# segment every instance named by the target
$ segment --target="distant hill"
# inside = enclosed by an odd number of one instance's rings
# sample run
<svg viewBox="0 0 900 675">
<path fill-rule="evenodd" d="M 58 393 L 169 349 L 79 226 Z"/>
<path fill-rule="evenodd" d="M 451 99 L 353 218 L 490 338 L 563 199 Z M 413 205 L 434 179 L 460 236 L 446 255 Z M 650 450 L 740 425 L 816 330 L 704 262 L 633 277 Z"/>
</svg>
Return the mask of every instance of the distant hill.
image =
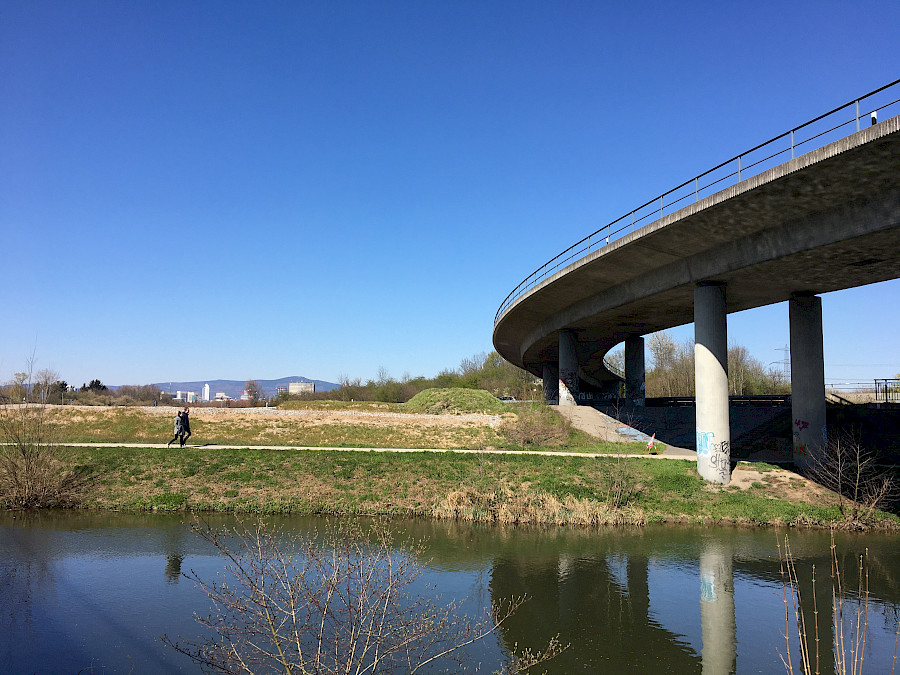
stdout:
<svg viewBox="0 0 900 675">
<path fill-rule="evenodd" d="M 221 392 L 237 400 L 243 392 L 246 380 L 233 380 L 217 379 L 213 380 L 170 382 L 160 382 L 152 384 L 164 392 L 173 394 L 177 391 L 191 391 L 201 395 L 205 384 L 210 384 L 210 397 L 215 397 L 216 393 Z M 277 392 L 277 386 L 283 386 L 287 387 L 290 382 L 315 382 L 316 392 L 328 391 L 339 388 L 339 384 L 318 380 L 313 380 L 300 376 L 290 376 L 277 379 L 269 380 L 260 379 L 256 380 L 267 395 L 274 396 Z"/>
</svg>

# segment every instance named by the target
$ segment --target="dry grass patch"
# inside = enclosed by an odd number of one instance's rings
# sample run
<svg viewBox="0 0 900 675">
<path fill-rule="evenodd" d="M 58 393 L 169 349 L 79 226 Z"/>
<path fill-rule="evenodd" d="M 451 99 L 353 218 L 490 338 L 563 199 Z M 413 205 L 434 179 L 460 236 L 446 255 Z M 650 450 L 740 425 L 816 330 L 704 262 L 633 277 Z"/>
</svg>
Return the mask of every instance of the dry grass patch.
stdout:
<svg viewBox="0 0 900 675">
<path fill-rule="evenodd" d="M 792 471 L 767 464 L 758 464 L 739 462 L 733 472 L 729 489 L 744 491 L 758 489 L 760 483 L 764 484 L 766 496 L 773 499 L 782 499 L 810 504 L 833 506 L 838 503 L 837 496 L 831 491 L 807 479 Z"/>
</svg>

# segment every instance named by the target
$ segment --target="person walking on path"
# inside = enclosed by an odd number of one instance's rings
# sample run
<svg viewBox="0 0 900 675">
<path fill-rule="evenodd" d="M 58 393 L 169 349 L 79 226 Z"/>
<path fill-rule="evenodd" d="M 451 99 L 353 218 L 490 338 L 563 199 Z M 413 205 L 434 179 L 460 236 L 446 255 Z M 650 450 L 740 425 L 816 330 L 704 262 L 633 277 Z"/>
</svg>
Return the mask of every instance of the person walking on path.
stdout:
<svg viewBox="0 0 900 675">
<path fill-rule="evenodd" d="M 178 411 L 175 418 L 174 423 L 174 435 L 172 439 L 166 444 L 168 448 L 175 440 L 180 440 L 182 436 L 183 431 L 182 412 Z"/>
<path fill-rule="evenodd" d="M 191 434 L 189 418 L 189 408 L 187 406 L 181 414 L 181 426 L 182 430 L 181 433 L 180 446 L 183 448 L 187 440 L 192 434 Z"/>
</svg>

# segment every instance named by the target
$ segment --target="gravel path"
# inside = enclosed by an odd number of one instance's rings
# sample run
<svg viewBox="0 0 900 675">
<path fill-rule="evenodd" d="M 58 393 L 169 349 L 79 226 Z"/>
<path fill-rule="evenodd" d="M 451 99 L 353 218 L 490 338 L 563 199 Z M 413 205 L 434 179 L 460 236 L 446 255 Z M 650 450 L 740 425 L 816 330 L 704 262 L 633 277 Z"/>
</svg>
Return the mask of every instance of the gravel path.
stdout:
<svg viewBox="0 0 900 675">
<path fill-rule="evenodd" d="M 576 457 L 594 458 L 603 457 L 626 457 L 636 459 L 674 459 L 687 460 L 692 458 L 668 453 L 668 447 L 662 455 L 640 455 L 616 453 L 598 453 L 554 451 L 506 450 L 491 450 L 424 448 L 330 447 L 306 446 L 244 445 L 188 444 L 184 447 L 193 449 L 216 450 L 245 449 L 252 450 L 282 450 L 315 451 L 416 453 L 457 453 L 461 454 L 526 455 Z M 131 443 L 95 442 L 93 443 L 63 443 L 68 447 L 105 447 L 163 449 L 168 448 L 174 452 L 178 452 L 181 448 L 160 443 Z"/>
</svg>

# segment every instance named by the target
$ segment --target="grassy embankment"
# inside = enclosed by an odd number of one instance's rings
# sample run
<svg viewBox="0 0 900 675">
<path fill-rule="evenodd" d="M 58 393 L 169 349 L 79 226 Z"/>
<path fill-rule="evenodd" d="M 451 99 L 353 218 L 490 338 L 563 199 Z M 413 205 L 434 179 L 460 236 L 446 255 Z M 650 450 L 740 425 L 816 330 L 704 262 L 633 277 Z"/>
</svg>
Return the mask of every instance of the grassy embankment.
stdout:
<svg viewBox="0 0 900 675">
<path fill-rule="evenodd" d="M 582 524 L 672 522 L 729 522 L 759 524 L 829 525 L 843 520 L 835 506 L 772 498 L 767 491 L 766 466 L 760 466 L 760 483 L 749 490 L 710 487 L 699 478 L 692 462 L 672 460 L 485 455 L 229 449 L 211 452 L 195 448 L 176 451 L 122 448 L 73 448 L 69 450 L 71 460 L 101 476 L 84 505 L 89 508 L 218 511 L 318 514 L 368 514 L 411 515 L 484 521 Z M 872 523 L 889 526 L 898 519 L 875 513 Z"/>
<path fill-rule="evenodd" d="M 262 444 L 377 447 L 521 448 L 523 428 L 543 429 L 548 449 L 605 452 L 618 448 L 634 453 L 645 450 L 640 443 L 624 447 L 597 443 L 563 425 L 549 434 L 537 415 L 558 424 L 555 411 L 508 406 L 487 400 L 467 405 L 463 394 L 431 394 L 410 405 L 331 403 L 298 404 L 319 416 L 316 425 L 252 414 L 202 421 L 200 409 L 192 422 L 195 440 L 211 443 L 230 442 L 235 447 L 219 451 L 194 446 L 183 449 L 66 447 L 66 461 L 98 477 L 82 504 L 85 508 L 220 511 L 261 513 L 409 515 L 484 521 L 566 524 L 639 524 L 658 522 L 773 524 L 824 526 L 844 523 L 835 500 L 804 489 L 805 481 L 796 478 L 796 494 L 774 489 L 769 479 L 774 467 L 756 465 L 760 477 L 748 489 L 708 485 L 698 477 L 693 461 L 642 459 L 628 454 L 613 458 L 443 453 L 391 453 L 314 450 L 250 450 L 241 446 Z M 60 440 L 131 442 L 168 440 L 171 410 L 147 412 L 124 409 L 55 411 L 55 425 Z M 411 427 L 405 415 L 386 427 L 382 416 L 377 424 L 327 422 L 327 413 L 336 411 L 396 412 L 488 413 L 485 421 L 459 426 Z M 899 528 L 898 518 L 876 511 L 866 516 L 870 525 Z"/>
<path fill-rule="evenodd" d="M 477 449 L 529 449 L 646 454 L 643 443 L 601 443 L 570 426 L 552 410 L 540 405 L 522 404 L 508 405 L 483 391 L 471 390 L 425 390 L 405 404 L 329 401 L 289 402 L 278 409 L 297 412 L 297 416 L 278 415 L 273 411 L 254 411 L 193 408 L 191 416 L 192 443 L 238 446 L 298 446 L 323 447 Z M 83 407 L 51 407 L 48 420 L 56 438 L 63 442 L 163 443 L 172 438 L 172 419 L 177 408 Z M 471 415 L 489 415 L 492 419 L 471 419 Z M 419 418 L 404 417 L 413 414 Z"/>
</svg>

